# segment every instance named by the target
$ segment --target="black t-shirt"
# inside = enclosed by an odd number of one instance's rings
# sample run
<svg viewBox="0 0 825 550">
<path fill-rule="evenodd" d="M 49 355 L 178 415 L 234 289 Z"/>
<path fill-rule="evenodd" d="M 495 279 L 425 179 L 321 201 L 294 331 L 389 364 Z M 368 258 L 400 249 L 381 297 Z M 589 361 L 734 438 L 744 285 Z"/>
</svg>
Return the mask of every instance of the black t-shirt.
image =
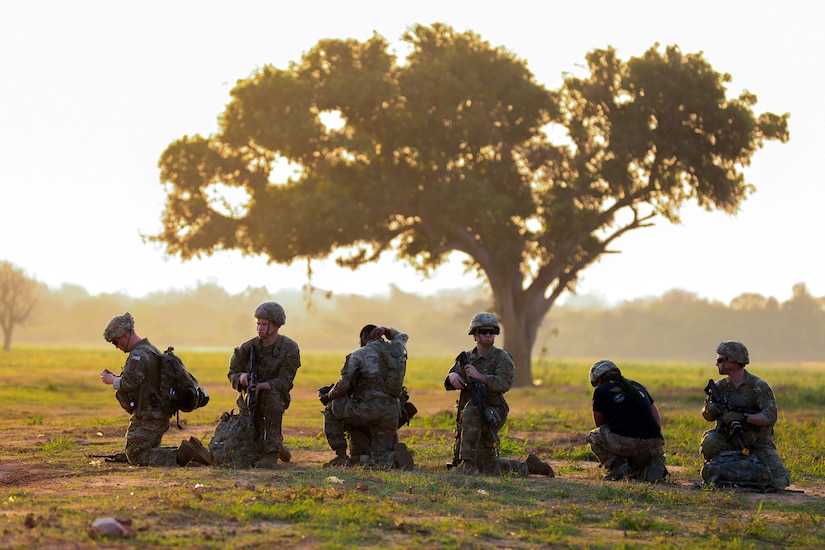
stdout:
<svg viewBox="0 0 825 550">
<path fill-rule="evenodd" d="M 661 430 L 653 416 L 651 408 L 654 401 L 643 385 L 631 380 L 627 380 L 639 391 L 643 398 L 639 400 L 634 399 L 624 393 L 616 381 L 608 381 L 601 384 L 593 391 L 593 410 L 603 414 L 607 425 L 614 434 L 645 439 L 662 438 Z"/>
</svg>

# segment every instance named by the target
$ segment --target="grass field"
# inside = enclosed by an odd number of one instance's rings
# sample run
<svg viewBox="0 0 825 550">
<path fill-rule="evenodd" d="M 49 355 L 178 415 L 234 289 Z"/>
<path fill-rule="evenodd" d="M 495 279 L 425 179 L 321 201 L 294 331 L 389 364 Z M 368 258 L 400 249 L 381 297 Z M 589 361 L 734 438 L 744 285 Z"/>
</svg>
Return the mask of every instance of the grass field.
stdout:
<svg viewBox="0 0 825 550">
<path fill-rule="evenodd" d="M 442 385 L 450 358 L 410 358 L 407 387 L 420 413 L 399 434 L 415 455 L 416 469 L 411 472 L 385 472 L 346 468 L 321 469 L 333 455 L 325 441 L 316 388 L 335 381 L 344 356 L 304 354 L 283 427 L 293 462 L 274 472 L 225 468 L 148 468 L 109 463 L 86 456 L 122 451 L 128 416 L 119 408 L 110 388 L 98 380 L 103 367 L 118 371 L 125 356 L 112 349 L 19 348 L 0 355 L 0 501 L 0 543 L 1 547 L 120 548 L 239 548 L 264 546 L 314 548 L 732 548 L 825 548 L 825 469 L 822 440 L 825 399 L 825 364 L 752 365 L 750 370 L 772 384 L 781 411 L 775 441 L 791 473 L 794 492 L 760 494 L 694 489 L 702 465 L 697 451 L 702 432 L 710 427 L 699 415 L 708 378 L 718 378 L 712 364 L 619 363 L 624 375 L 646 384 L 661 410 L 670 481 L 660 485 L 605 481 L 583 437 L 593 427 L 587 371 L 592 361 L 543 361 L 533 366 L 538 385 L 508 392 L 511 415 L 502 433 L 502 455 L 522 459 L 531 451 L 552 464 L 557 477 L 460 477 L 443 468 L 451 453 L 454 394 L 445 392 Z M 173 446 L 193 434 L 207 442 L 222 412 L 233 409 L 235 396 L 226 378 L 229 353 L 177 351 L 212 396 L 208 406 L 183 416 L 184 429 L 170 428 L 163 444 Z M 132 528 L 128 537 L 92 535 L 93 520 L 113 516 Z"/>
</svg>

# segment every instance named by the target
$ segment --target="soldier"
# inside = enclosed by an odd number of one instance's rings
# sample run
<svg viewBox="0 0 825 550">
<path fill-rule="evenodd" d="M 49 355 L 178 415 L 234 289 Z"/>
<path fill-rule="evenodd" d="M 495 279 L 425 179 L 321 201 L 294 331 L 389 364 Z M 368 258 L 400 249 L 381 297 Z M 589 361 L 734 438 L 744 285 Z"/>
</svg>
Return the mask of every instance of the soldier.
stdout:
<svg viewBox="0 0 825 550">
<path fill-rule="evenodd" d="M 122 407 L 131 414 L 130 423 L 127 431 L 125 455 L 130 464 L 163 466 L 186 465 L 192 462 L 202 465 L 211 465 L 211 454 L 195 436 L 183 441 L 178 449 L 160 448 L 162 437 L 169 427 L 170 415 L 164 412 L 159 391 L 159 367 L 161 363 L 161 352 L 145 338 L 141 338 L 134 330 L 135 323 L 131 314 L 127 312 L 123 315 L 114 317 L 107 325 L 103 333 L 104 339 L 128 355 L 120 376 L 105 368 L 101 373 L 101 381 L 116 390 L 116 396 Z"/>
<path fill-rule="evenodd" d="M 537 474 L 554 477 L 553 469 L 533 454 L 529 454 L 526 461 L 499 458 L 497 446 L 498 431 L 503 427 L 510 409 L 503 396 L 512 386 L 516 367 L 510 354 L 494 345 L 495 338 L 500 332 L 499 322 L 493 313 L 481 312 L 472 317 L 467 334 L 472 336 L 476 344 L 472 351 L 460 354 L 444 381 L 445 390 L 459 390 L 455 433 L 454 462 L 448 465 L 454 473 L 474 475 L 479 473 L 492 474 L 517 473 L 521 475 Z M 483 384 L 484 402 L 491 418 L 489 424 L 486 415 L 473 400 L 470 386 L 471 380 Z"/>
<path fill-rule="evenodd" d="M 593 388 L 593 416 L 596 427 L 586 438 L 602 467 L 609 471 L 604 477 L 609 482 L 626 478 L 654 482 L 662 481 L 667 475 L 661 429 L 661 419 L 658 409 L 646 388 L 637 382 L 624 378 L 616 364 L 608 360 L 602 360 L 592 365 L 589 376 Z"/>
<path fill-rule="evenodd" d="M 254 313 L 257 323 L 256 327 L 258 336 L 245 342 L 235 349 L 230 361 L 228 376 L 233 388 L 239 392 L 237 403 L 242 414 L 252 416 L 261 457 L 253 466 L 257 468 L 276 468 L 278 460 L 289 462 L 292 454 L 283 444 L 282 426 L 283 414 L 290 404 L 290 393 L 296 373 L 301 364 L 299 346 L 295 341 L 278 332 L 286 320 L 284 308 L 276 302 L 264 302 L 257 307 Z"/>
<path fill-rule="evenodd" d="M 720 404 L 708 397 L 701 413 L 706 421 L 717 421 L 717 427 L 704 433 L 701 445 L 701 452 L 706 461 L 710 461 L 724 451 L 738 451 L 737 443 L 730 438 L 731 426 L 738 422 L 742 429 L 742 442 L 746 448 L 771 470 L 772 484 L 775 489 L 784 489 L 790 485 L 789 474 L 777 452 L 773 438 L 774 426 L 777 420 L 778 412 L 773 392 L 765 381 L 747 371 L 745 367 L 749 362 L 749 353 L 744 344 L 734 341 L 720 342 L 716 349 L 716 366 L 719 374 L 727 376 L 716 383 L 721 397 L 731 403 L 732 409 L 724 414 Z"/>
<path fill-rule="evenodd" d="M 319 396 L 324 406 L 324 431 L 330 447 L 336 452 L 336 457 L 323 466 L 336 466 L 362 464 L 371 467 L 412 470 L 414 466 L 413 458 L 405 444 L 398 442 L 398 431 L 401 406 L 398 398 L 385 392 L 382 370 L 382 360 L 376 347 L 369 344 L 385 336 L 388 340 L 405 346 L 409 336 L 393 328 L 379 327 L 370 324 L 363 327 L 359 335 L 360 347 L 348 355 L 338 380 L 327 393 Z M 351 439 L 352 456 L 347 457 L 347 434 Z"/>
</svg>

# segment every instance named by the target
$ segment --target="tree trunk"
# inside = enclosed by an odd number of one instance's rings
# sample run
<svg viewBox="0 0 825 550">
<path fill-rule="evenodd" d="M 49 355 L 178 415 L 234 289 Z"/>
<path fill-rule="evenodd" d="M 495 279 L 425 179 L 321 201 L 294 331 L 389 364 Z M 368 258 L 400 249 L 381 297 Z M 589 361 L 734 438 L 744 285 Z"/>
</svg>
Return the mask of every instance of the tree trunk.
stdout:
<svg viewBox="0 0 825 550">
<path fill-rule="evenodd" d="M 531 352 L 535 337 L 531 338 L 524 332 L 507 330 L 504 341 L 503 348 L 510 353 L 513 358 L 516 367 L 513 387 L 522 387 L 529 386 L 533 384 L 531 365 Z M 505 324 L 505 329 L 509 325 Z"/>
<path fill-rule="evenodd" d="M 531 352 L 537 336 L 539 326 L 543 318 L 551 307 L 552 303 L 542 299 L 538 300 L 534 299 L 531 292 L 520 288 L 521 277 L 513 285 L 503 284 L 497 286 L 491 282 L 495 278 L 490 278 L 497 312 L 503 325 L 504 337 L 501 347 L 510 353 L 514 360 L 516 369 L 513 387 L 524 387 L 533 385 L 531 363 Z"/>
<path fill-rule="evenodd" d="M 4 339 L 3 350 L 6 351 L 10 351 L 11 345 L 12 330 L 7 330 L 9 331 L 4 331 Z"/>
</svg>

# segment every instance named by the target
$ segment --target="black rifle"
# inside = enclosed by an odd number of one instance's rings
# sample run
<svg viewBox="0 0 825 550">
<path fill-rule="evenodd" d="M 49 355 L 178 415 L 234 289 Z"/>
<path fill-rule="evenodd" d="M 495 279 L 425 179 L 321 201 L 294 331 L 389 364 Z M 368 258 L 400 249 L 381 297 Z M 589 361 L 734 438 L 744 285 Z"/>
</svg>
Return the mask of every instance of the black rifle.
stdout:
<svg viewBox="0 0 825 550">
<path fill-rule="evenodd" d="M 487 388 L 485 384 L 475 379 L 467 377 L 467 382 L 466 387 L 470 394 L 472 401 L 480 410 L 490 433 L 494 449 L 497 457 L 499 456 L 500 440 L 498 435 L 495 430 L 495 426 L 497 422 L 496 414 L 491 407 L 486 404 L 485 398 L 487 394 Z M 465 351 L 460 353 L 457 360 L 460 367 L 470 363 L 469 358 Z"/>
<path fill-rule="evenodd" d="M 128 458 L 124 452 L 119 452 L 106 455 L 98 455 L 90 454 L 86 456 L 89 458 L 103 458 L 105 462 L 122 463 L 128 463 Z"/>
<path fill-rule="evenodd" d="M 727 398 L 722 396 L 714 380 L 710 379 L 704 390 L 710 399 L 710 402 L 715 403 L 721 408 L 723 415 L 733 410 L 733 406 Z M 749 450 L 744 444 L 742 436 L 743 430 L 742 424 L 738 421 L 734 421 L 727 427 L 729 431 L 729 438 L 733 439 L 739 447 L 743 455 L 749 455 Z"/>
<path fill-rule="evenodd" d="M 250 349 L 249 372 L 247 394 L 247 406 L 249 414 L 250 423 L 254 424 L 253 417 L 258 403 L 258 399 L 256 389 L 258 384 L 257 375 L 257 370 L 255 366 L 255 349 L 253 345 Z"/>
</svg>

